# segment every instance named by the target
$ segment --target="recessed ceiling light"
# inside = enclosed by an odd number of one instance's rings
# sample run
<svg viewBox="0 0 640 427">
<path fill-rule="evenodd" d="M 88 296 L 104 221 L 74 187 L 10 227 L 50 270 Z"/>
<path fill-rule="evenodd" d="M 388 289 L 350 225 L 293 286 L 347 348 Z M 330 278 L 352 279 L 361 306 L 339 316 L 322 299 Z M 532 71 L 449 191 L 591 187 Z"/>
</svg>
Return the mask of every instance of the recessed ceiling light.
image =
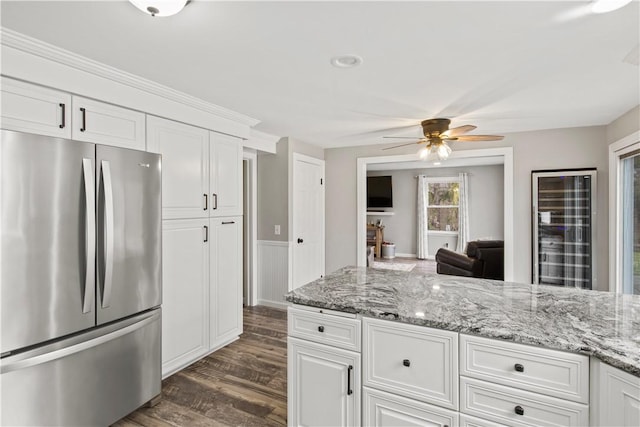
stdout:
<svg viewBox="0 0 640 427">
<path fill-rule="evenodd" d="M 631 2 L 631 0 L 594 0 L 592 6 L 592 12 L 597 13 L 604 13 L 616 10 L 622 7 Z"/>
<path fill-rule="evenodd" d="M 363 60 L 360 56 L 349 54 L 345 55 L 334 56 L 331 60 L 331 64 L 339 68 L 350 68 L 355 67 L 361 64 Z"/>
</svg>

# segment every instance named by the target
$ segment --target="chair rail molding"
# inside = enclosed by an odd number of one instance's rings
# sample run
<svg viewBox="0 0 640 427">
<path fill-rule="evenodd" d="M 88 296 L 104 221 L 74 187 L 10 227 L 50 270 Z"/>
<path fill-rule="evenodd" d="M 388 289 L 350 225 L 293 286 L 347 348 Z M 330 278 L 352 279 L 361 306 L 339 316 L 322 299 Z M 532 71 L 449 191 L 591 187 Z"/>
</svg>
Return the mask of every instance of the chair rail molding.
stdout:
<svg viewBox="0 0 640 427">
<path fill-rule="evenodd" d="M 249 128 L 258 124 L 259 120 L 211 103 L 136 75 L 132 74 L 12 30 L 0 26 L 0 43 L 2 47 L 3 67 L 2 74 L 11 77 L 102 100 L 134 109 L 203 127 L 245 139 L 249 138 Z M 205 114 L 200 117 L 194 116 L 191 121 L 188 115 L 184 117 L 171 117 L 149 108 L 131 102 L 132 97 L 120 88 L 106 88 L 102 92 L 111 95 L 110 99 L 86 92 L 87 88 L 94 86 L 87 74 L 107 80 L 176 103 Z M 86 73 L 77 75 L 73 78 L 61 79 L 59 75 L 70 69 Z M 213 127 L 206 124 L 207 116 L 225 120 Z M 25 58 L 23 54 L 28 54 L 32 58 Z M 234 122 L 225 125 L 224 121 Z M 34 56 L 40 60 L 34 62 Z"/>
<path fill-rule="evenodd" d="M 493 148 L 472 150 L 462 150 L 454 151 L 449 158 L 462 160 L 497 156 L 502 157 L 504 170 L 504 257 L 504 273 L 505 281 L 512 281 L 514 276 L 514 200 L 513 191 L 514 187 L 513 156 L 513 147 L 508 147 Z M 368 157 L 357 158 L 357 231 L 356 235 L 357 241 L 357 257 L 356 261 L 358 266 L 366 266 L 366 186 L 367 166 L 384 163 L 409 162 L 415 162 L 420 160 L 418 154 Z"/>
</svg>

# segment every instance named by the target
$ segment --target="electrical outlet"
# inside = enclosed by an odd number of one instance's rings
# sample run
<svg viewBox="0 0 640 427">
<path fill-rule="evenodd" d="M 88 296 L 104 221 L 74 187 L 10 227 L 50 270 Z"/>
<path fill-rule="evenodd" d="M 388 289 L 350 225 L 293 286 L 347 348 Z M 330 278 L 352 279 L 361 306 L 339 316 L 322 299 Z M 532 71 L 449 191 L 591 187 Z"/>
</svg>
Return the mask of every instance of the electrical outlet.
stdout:
<svg viewBox="0 0 640 427">
<path fill-rule="evenodd" d="M 281 232 L 280 225 L 274 225 L 274 234 L 276 235 L 280 235 Z"/>
<path fill-rule="evenodd" d="M 444 248 L 448 248 L 448 243 L 444 243 Z"/>
</svg>

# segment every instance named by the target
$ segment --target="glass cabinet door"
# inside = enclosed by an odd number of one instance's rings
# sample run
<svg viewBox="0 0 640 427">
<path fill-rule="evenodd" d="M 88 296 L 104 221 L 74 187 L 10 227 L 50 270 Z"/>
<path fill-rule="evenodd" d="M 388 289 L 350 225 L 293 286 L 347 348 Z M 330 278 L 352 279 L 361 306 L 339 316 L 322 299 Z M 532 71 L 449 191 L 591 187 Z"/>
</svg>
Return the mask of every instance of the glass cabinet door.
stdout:
<svg viewBox="0 0 640 427">
<path fill-rule="evenodd" d="M 592 289 L 594 276 L 593 259 L 595 240 L 593 217 L 595 206 L 595 170 L 582 171 L 536 172 L 532 173 L 534 217 L 534 234 L 533 238 L 534 252 L 534 283 Z"/>
</svg>

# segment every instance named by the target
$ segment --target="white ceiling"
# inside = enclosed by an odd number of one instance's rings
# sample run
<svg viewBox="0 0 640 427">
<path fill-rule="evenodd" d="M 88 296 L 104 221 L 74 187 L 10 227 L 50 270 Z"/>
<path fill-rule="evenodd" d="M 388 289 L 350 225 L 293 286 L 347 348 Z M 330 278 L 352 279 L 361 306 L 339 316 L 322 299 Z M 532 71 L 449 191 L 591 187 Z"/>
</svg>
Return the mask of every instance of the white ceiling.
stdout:
<svg viewBox="0 0 640 427">
<path fill-rule="evenodd" d="M 258 130 L 326 147 L 397 142 L 381 139 L 382 135 L 420 135 L 419 125 L 391 132 L 389 128 L 418 124 L 423 118 L 452 117 L 452 126 L 476 124 L 478 133 L 506 133 L 531 130 L 607 124 L 640 103 L 639 67 L 622 61 L 640 42 L 640 10 L 638 1 L 607 15 L 580 14 L 589 1 L 305 2 L 216 2 L 193 0 L 178 16 L 153 19 L 125 1 L 26 2 L 1 1 L 1 22 L 3 26 L 261 120 Z M 347 53 L 357 54 L 365 60 L 360 67 L 341 70 L 330 65 L 332 56 Z"/>
</svg>

